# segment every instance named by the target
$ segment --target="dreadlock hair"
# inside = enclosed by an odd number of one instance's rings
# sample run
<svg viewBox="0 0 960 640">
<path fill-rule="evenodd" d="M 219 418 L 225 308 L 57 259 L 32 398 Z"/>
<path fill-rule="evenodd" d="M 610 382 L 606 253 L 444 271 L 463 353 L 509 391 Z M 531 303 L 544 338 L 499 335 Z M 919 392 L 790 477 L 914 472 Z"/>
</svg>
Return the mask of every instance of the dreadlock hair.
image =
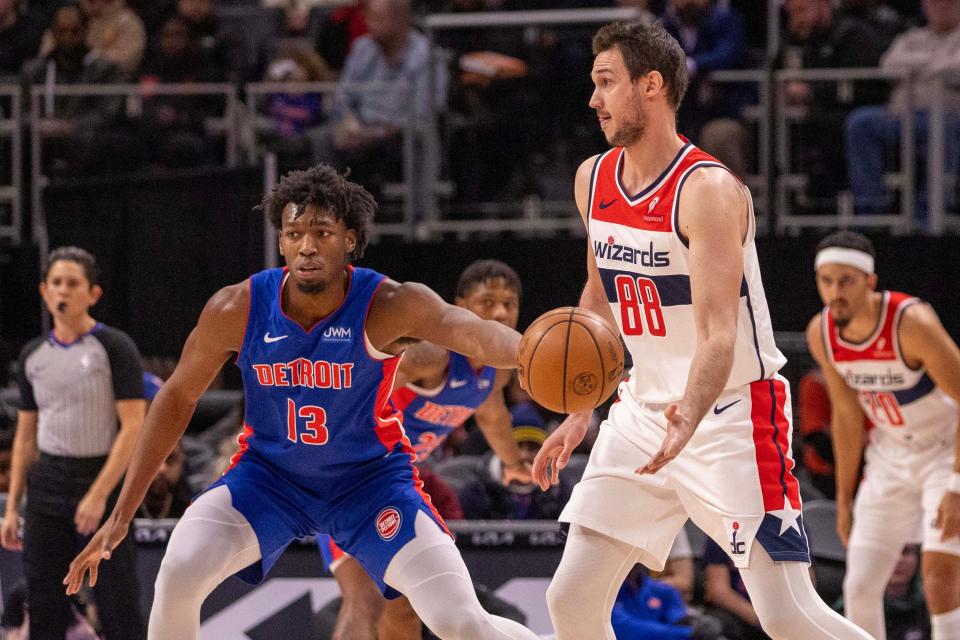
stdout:
<svg viewBox="0 0 960 640">
<path fill-rule="evenodd" d="M 342 220 L 347 228 L 355 231 L 357 243 L 349 257 L 351 261 L 361 258 L 368 243 L 370 228 L 377 205 L 372 195 L 360 185 L 347 179 L 350 170 L 342 174 L 329 164 L 320 164 L 305 170 L 288 172 L 258 206 L 265 214 L 273 227 L 279 231 L 282 225 L 282 214 L 285 207 L 292 202 L 296 208 L 295 217 L 302 215 L 308 205 L 334 216 L 336 220 Z"/>
</svg>

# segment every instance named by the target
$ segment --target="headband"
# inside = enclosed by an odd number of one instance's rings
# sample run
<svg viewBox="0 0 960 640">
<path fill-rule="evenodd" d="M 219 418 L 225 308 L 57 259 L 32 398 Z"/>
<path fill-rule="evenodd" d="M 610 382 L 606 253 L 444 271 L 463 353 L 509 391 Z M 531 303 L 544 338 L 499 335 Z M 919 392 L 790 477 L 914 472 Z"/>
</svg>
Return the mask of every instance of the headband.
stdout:
<svg viewBox="0 0 960 640">
<path fill-rule="evenodd" d="M 820 268 L 823 264 L 836 264 L 847 265 L 858 269 L 869 275 L 874 273 L 875 260 L 872 256 L 861 250 L 843 247 L 828 247 L 818 252 L 815 259 L 815 270 Z"/>
</svg>

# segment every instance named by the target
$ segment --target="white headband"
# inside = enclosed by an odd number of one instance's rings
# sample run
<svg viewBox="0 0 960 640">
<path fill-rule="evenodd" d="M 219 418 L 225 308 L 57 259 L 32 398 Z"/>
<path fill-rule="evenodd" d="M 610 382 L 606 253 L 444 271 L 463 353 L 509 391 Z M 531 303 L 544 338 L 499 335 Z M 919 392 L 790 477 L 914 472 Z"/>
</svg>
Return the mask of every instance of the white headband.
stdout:
<svg viewBox="0 0 960 640">
<path fill-rule="evenodd" d="M 874 274 L 875 259 L 866 252 L 855 249 L 843 247 L 828 247 L 818 252 L 815 259 L 815 270 L 820 268 L 823 264 L 839 264 L 851 266 L 860 270 L 869 275 Z"/>
</svg>

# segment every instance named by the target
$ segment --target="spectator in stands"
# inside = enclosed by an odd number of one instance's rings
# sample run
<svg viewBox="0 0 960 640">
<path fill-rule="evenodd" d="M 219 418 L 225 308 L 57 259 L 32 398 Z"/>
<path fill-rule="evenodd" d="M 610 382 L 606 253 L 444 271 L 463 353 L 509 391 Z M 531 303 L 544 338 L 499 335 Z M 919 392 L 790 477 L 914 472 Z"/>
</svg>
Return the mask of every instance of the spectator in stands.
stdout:
<svg viewBox="0 0 960 640">
<path fill-rule="evenodd" d="M 886 83 L 863 81 L 854 83 L 853 95 L 842 103 L 838 99 L 838 85 L 832 82 L 789 81 L 784 89 L 787 104 L 801 111 L 801 122 L 794 128 L 799 139 L 792 147 L 797 156 L 793 161 L 795 169 L 809 176 L 806 194 L 813 198 L 822 198 L 829 202 L 828 209 L 835 210 L 834 198 L 839 190 L 846 186 L 843 181 L 845 161 L 842 146 L 831 142 L 841 138 L 845 118 L 852 107 L 882 102 L 886 96 Z M 883 51 L 880 36 L 869 23 L 859 18 L 835 12 L 832 0 L 787 0 L 784 4 L 787 18 L 787 46 L 782 49 L 777 63 L 778 67 L 788 69 L 845 68 L 876 67 Z"/>
<path fill-rule="evenodd" d="M 880 65 L 883 70 L 914 73 L 912 104 L 907 94 L 910 83 L 897 81 L 887 106 L 871 106 L 858 109 L 851 114 L 846 123 L 846 138 L 848 170 L 857 213 L 889 213 L 892 203 L 885 189 L 885 159 L 895 154 L 901 135 L 901 121 L 909 103 L 914 107 L 914 130 L 918 154 L 924 158 L 929 137 L 928 113 L 934 94 L 938 73 L 960 71 L 960 0 L 923 0 L 922 4 L 927 20 L 926 26 L 912 29 L 897 37 L 883 56 Z M 948 175 L 956 175 L 960 156 L 960 87 L 953 78 L 945 84 L 944 95 L 946 115 L 944 168 Z M 921 186 L 917 200 L 917 215 L 921 222 L 927 218 L 926 191 Z M 948 194 L 947 203 L 953 200 L 952 194 Z"/>
<path fill-rule="evenodd" d="M 375 191 L 384 179 L 399 177 L 401 168 L 401 133 L 411 122 L 430 127 L 429 116 L 431 99 L 438 110 L 445 104 L 447 83 L 446 72 L 442 65 L 436 65 L 437 73 L 432 82 L 429 76 L 429 46 L 426 38 L 413 29 L 413 18 L 409 0 L 369 0 L 364 6 L 364 18 L 370 33 L 357 39 L 347 58 L 334 101 L 330 124 L 311 132 L 314 162 L 327 162 L 342 168 L 351 166 L 354 179 Z"/>
<path fill-rule="evenodd" d="M 38 24 L 29 16 L 21 14 L 18 9 L 19 0 L 0 0 L 0 76 L 18 76 L 23 64 L 38 55 L 42 30 Z"/>
<path fill-rule="evenodd" d="M 535 485 L 522 485 L 513 483 L 505 487 L 502 483 L 502 462 L 491 452 L 484 456 L 486 474 L 476 482 L 467 484 L 460 490 L 460 500 L 466 519 L 556 519 L 569 497 L 573 484 L 561 476 L 561 482 L 546 492 L 535 490 Z M 532 462 L 547 436 L 543 419 L 531 405 L 518 405 L 510 410 L 513 421 L 513 435 L 518 444 L 523 462 Z"/>
<path fill-rule="evenodd" d="M 746 131 L 738 119 L 743 102 L 733 91 L 720 85 L 711 84 L 708 76 L 711 71 L 741 68 L 746 61 L 746 38 L 744 20 L 739 12 L 708 0 L 669 0 L 663 20 L 664 26 L 680 43 L 687 57 L 687 66 L 690 83 L 687 96 L 678 113 L 678 130 L 729 166 L 732 171 L 743 177 L 748 171 L 749 163 L 746 142 Z"/>
<path fill-rule="evenodd" d="M 150 485 L 143 502 L 140 506 L 138 512 L 138 517 L 158 519 L 165 518 L 178 518 L 183 514 L 190 502 L 190 494 L 184 479 L 185 454 L 182 446 L 178 443 L 164 461 Z"/>
<path fill-rule="evenodd" d="M 246 78 L 248 71 L 248 65 L 244 58 L 242 43 L 239 36 L 222 25 L 215 12 L 214 0 L 177 0 L 176 13 L 187 22 L 194 36 L 199 40 L 200 48 L 206 63 L 230 80 L 234 81 Z"/>
<path fill-rule="evenodd" d="M 47 165 L 46 170 L 58 174 L 88 172 L 98 167 L 107 158 L 106 131 L 120 117 L 123 100 L 113 96 L 60 96 L 42 101 L 44 106 L 52 104 L 54 110 L 45 109 L 39 127 L 44 143 L 44 155 Z M 106 61 L 89 55 L 90 50 L 86 44 L 86 18 L 77 5 L 66 5 L 55 11 L 52 29 L 53 48 L 49 53 L 25 64 L 23 74 L 24 85 L 105 84 L 120 82 L 121 77 L 115 66 Z M 117 154 L 117 149 L 111 149 L 110 153 Z"/>
<path fill-rule="evenodd" d="M 223 81 L 223 77 L 217 74 L 217 68 L 207 65 L 202 53 L 199 40 L 186 21 L 175 14 L 164 21 L 157 44 L 148 57 L 139 80 L 145 94 L 139 125 L 145 153 L 149 163 L 167 167 L 197 166 L 213 160 L 213 152 L 205 131 L 205 121 L 223 112 L 222 99 L 218 97 L 190 95 L 150 95 L 150 88 L 157 83 L 177 83 L 186 84 Z"/>
<path fill-rule="evenodd" d="M 880 47 L 885 51 L 895 37 L 907 29 L 910 25 L 907 19 L 902 16 L 897 10 L 882 0 L 843 0 L 840 5 L 840 11 L 844 14 L 867 22 L 880 35 Z"/>
<path fill-rule="evenodd" d="M 704 556 L 705 571 L 704 584 L 705 592 L 704 599 L 707 605 L 706 612 L 721 622 L 724 635 L 733 640 L 770 640 L 763 632 L 757 615 L 738 569 L 734 565 L 728 554 L 711 538 L 707 538 Z"/>
<path fill-rule="evenodd" d="M 691 616 L 681 595 L 675 588 L 659 580 L 649 577 L 646 567 L 638 563 L 630 572 L 618 593 L 612 612 L 612 624 L 617 638 L 623 640 L 639 638 L 655 638 L 659 640 L 720 640 L 723 636 L 721 624 L 713 617 Z"/>
<path fill-rule="evenodd" d="M 54 322 L 52 331 L 27 343 L 20 354 L 20 401 L 14 446 L 9 495 L 0 532 L 0 543 L 6 550 L 22 550 L 31 612 L 30 637 L 34 640 L 63 640 L 73 618 L 62 580 L 75 553 L 102 523 L 119 491 L 119 482 L 129 462 L 144 417 L 143 374 L 137 349 L 126 333 L 99 323 L 88 313 L 101 296 L 94 257 L 77 247 L 60 247 L 49 254 L 40 286 L 41 297 Z M 106 640 L 136 640 L 146 635 L 140 611 L 134 540 L 129 538 L 113 549 L 111 561 L 102 567 L 94 592 Z M 22 544 L 19 535 L 19 502 L 27 494 Z"/>
<path fill-rule="evenodd" d="M 800 380 L 798 393 L 799 425 L 802 442 L 802 465 L 807 472 L 814 487 L 827 498 L 834 499 L 836 491 L 835 482 L 834 458 L 830 427 L 831 421 L 831 406 L 823 375 L 819 368 L 806 373 Z"/>
<path fill-rule="evenodd" d="M 146 33 L 142 20 L 126 4 L 125 0 L 81 0 L 81 6 L 89 18 L 87 41 L 91 54 L 100 58 L 114 65 L 126 80 L 135 77 L 142 61 L 146 45 Z"/>
<path fill-rule="evenodd" d="M 277 93 L 270 96 L 266 108 L 270 123 L 270 129 L 267 134 L 267 146 L 280 156 L 281 166 L 304 164 L 309 160 L 309 146 L 303 134 L 307 129 L 320 125 L 325 119 L 324 97 L 321 93 L 309 92 L 305 93 Z M 282 53 L 268 65 L 266 81 L 295 83 L 328 81 L 334 78 L 323 59 L 313 50 L 298 47 L 290 51 Z"/>
<path fill-rule="evenodd" d="M 691 602 L 694 596 L 695 577 L 694 556 L 686 530 L 682 528 L 675 539 L 670 551 L 663 571 L 652 573 L 650 576 L 676 589 L 681 595 L 685 602 Z"/>
<path fill-rule="evenodd" d="M 363 9 L 368 0 L 358 0 L 352 4 L 335 8 L 321 24 L 316 43 L 317 50 L 333 71 L 338 73 L 343 70 L 348 53 L 352 48 L 355 41 L 368 32 Z"/>
</svg>

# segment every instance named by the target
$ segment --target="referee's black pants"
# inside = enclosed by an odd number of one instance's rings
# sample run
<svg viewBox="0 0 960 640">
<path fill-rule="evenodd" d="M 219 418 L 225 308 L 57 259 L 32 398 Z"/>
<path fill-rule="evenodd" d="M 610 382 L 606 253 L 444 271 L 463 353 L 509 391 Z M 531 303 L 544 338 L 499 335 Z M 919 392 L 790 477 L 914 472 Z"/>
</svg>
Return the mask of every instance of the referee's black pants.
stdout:
<svg viewBox="0 0 960 640">
<path fill-rule="evenodd" d="M 90 538 L 77 533 L 74 517 L 77 506 L 107 458 L 67 458 L 42 454 L 29 471 L 27 486 L 27 504 L 24 516 L 24 570 L 26 574 L 30 640 L 63 640 L 72 620 L 69 601 L 62 582 L 72 560 Z M 140 607 L 134 542 L 129 535 L 112 553 L 111 559 L 100 563 L 98 580 L 93 590 L 103 634 L 106 640 L 142 640 L 146 634 Z M 104 515 L 104 521 L 109 514 L 117 495 L 116 490 L 109 500 Z"/>
</svg>

